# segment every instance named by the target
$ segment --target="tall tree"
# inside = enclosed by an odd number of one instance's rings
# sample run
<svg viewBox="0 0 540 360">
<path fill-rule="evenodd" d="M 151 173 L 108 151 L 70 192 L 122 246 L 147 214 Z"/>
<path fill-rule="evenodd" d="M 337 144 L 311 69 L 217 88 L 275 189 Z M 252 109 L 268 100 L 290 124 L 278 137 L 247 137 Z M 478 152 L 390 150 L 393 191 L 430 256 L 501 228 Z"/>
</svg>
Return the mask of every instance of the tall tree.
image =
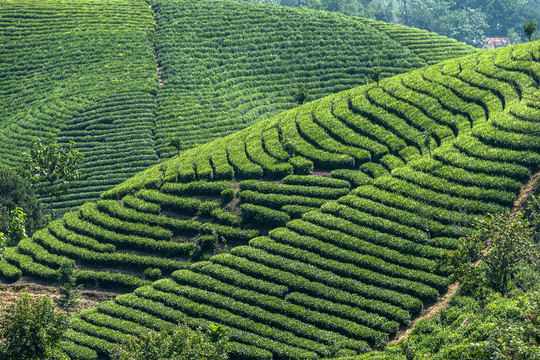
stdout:
<svg viewBox="0 0 540 360">
<path fill-rule="evenodd" d="M 168 140 L 168 145 L 177 149 L 177 155 L 180 156 L 180 153 L 184 146 L 183 140 L 180 137 L 176 136 L 174 137 L 169 137 Z"/>
<path fill-rule="evenodd" d="M 523 30 L 529 41 L 530 42 L 533 34 L 536 30 L 537 26 L 537 24 L 535 20 L 529 20 L 525 21 L 524 19 L 523 24 Z"/>
<path fill-rule="evenodd" d="M 33 138 L 29 153 L 24 153 L 25 161 L 25 174 L 33 183 L 44 184 L 38 189 L 42 194 L 49 197 L 50 201 L 50 215 L 52 220 L 54 216 L 53 203 L 54 198 L 66 191 L 70 183 L 80 178 L 80 166 L 84 156 L 75 147 L 75 142 L 71 141 L 65 146 L 58 143 L 56 134 L 49 133 L 45 139 Z"/>
<path fill-rule="evenodd" d="M 477 47 L 482 47 L 485 42 L 485 31 L 488 27 L 486 20 L 486 14 L 476 9 L 470 8 L 459 10 L 451 11 L 435 20 L 434 25 L 440 34 L 447 36 Z"/>
</svg>

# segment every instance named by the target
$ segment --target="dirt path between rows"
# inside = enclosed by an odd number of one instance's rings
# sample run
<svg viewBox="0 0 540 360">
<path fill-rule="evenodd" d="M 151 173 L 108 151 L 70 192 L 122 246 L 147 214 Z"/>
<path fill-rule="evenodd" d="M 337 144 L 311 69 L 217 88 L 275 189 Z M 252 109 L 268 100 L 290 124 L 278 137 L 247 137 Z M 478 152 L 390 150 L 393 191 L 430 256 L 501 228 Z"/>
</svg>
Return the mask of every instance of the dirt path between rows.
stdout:
<svg viewBox="0 0 540 360">
<path fill-rule="evenodd" d="M 0 310 L 4 310 L 21 298 L 21 293 L 24 292 L 28 293 L 31 298 L 36 298 L 44 296 L 48 296 L 54 300 L 58 299 L 60 295 L 58 288 L 27 281 L 23 279 L 11 284 L 6 284 L 0 283 Z M 78 292 L 80 303 L 75 309 L 76 313 L 85 309 L 97 307 L 98 304 L 104 301 L 111 300 L 119 294 L 105 291 L 86 290 L 82 290 Z"/>
<path fill-rule="evenodd" d="M 397 333 L 393 340 L 388 343 L 390 344 L 394 344 L 407 337 L 415 326 L 415 324 L 422 320 L 432 318 L 440 313 L 443 309 L 447 307 L 451 298 L 459 290 L 459 283 L 455 282 L 448 287 L 448 291 L 433 304 L 423 310 L 418 317 L 413 320 L 407 328 L 402 330 Z M 522 187 L 518 196 L 513 205 L 511 216 L 515 216 L 523 210 L 525 204 L 534 191 L 540 180 L 540 171 L 530 177 L 529 181 Z M 476 267 L 480 264 L 480 260 L 475 263 Z M 486 253 L 488 253 L 490 249 L 486 249 Z"/>
</svg>

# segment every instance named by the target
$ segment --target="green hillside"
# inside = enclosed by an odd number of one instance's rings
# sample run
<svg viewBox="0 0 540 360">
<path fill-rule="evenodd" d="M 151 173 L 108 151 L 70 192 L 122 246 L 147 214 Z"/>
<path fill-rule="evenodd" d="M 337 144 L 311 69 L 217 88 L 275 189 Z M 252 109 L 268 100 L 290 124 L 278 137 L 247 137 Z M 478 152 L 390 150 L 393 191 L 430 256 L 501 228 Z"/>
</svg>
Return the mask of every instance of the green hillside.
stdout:
<svg viewBox="0 0 540 360">
<path fill-rule="evenodd" d="M 4 276 L 14 280 L 21 275 L 44 280 L 53 280 L 61 263 L 70 259 L 78 263 L 81 283 L 128 290 L 140 287 L 79 315 L 67 337 L 64 350 L 76 358 L 104 357 L 114 344 L 147 328 L 166 329 L 183 320 L 193 327 L 216 321 L 227 326 L 232 344 L 231 359 L 313 359 L 331 356 L 336 344 L 344 346 L 351 355 L 381 346 L 446 289 L 448 269 L 432 270 L 446 249 L 453 249 L 474 218 L 485 213 L 509 210 L 522 184 L 540 165 L 540 103 L 529 100 L 537 92 L 540 75 L 540 44 L 536 42 L 468 56 L 383 80 L 378 88 L 375 84 L 344 91 L 284 112 L 231 135 L 193 149 L 141 173 L 104 194 L 97 203 L 88 203 L 5 252 L 0 268 Z M 164 278 L 152 283 L 142 275 L 146 268 L 160 268 Z M 216 255 L 199 263 L 210 252 L 217 241 Z M 227 252 L 223 243 L 235 248 Z M 237 194 L 231 201 L 231 189 Z"/>
<path fill-rule="evenodd" d="M 44 136 L 48 131 L 57 132 L 62 141 L 75 140 L 85 157 L 81 181 L 73 185 L 69 193 L 55 201 L 60 213 L 97 198 L 99 194 L 173 153 L 167 146 L 167 137 L 177 135 L 184 139 L 187 147 L 193 147 L 233 132 L 295 106 L 293 94 L 301 84 L 307 86 L 311 100 L 360 85 L 372 67 L 381 67 L 384 77 L 401 73 L 429 64 L 429 56 L 393 39 L 366 20 L 329 13 L 258 4 L 239 3 L 217 0 L 161 0 L 148 2 L 143 0 L 85 1 L 22 0 L 18 1 L 0 0 L 0 41 L 4 50 L 0 54 L 0 120 L 0 165 L 20 166 L 23 153 L 34 136 Z M 425 34 L 431 40 L 426 53 L 437 52 L 437 41 L 446 52 L 448 39 Z M 460 43 L 445 59 L 476 50 Z"/>
<path fill-rule="evenodd" d="M 69 194 L 57 202 L 57 207 L 67 209 L 88 199 L 95 199 L 105 190 L 156 163 L 158 158 L 153 148 L 152 131 L 155 125 L 155 98 L 158 86 L 154 53 L 149 41 L 152 36 L 155 24 L 150 10 L 144 0 L 84 1 L 0 0 L 0 42 L 3 50 L 0 54 L 0 165 L 19 166 L 33 137 L 43 137 L 49 132 L 57 133 L 64 141 L 75 140 L 79 149 L 85 156 L 82 180 Z"/>
</svg>

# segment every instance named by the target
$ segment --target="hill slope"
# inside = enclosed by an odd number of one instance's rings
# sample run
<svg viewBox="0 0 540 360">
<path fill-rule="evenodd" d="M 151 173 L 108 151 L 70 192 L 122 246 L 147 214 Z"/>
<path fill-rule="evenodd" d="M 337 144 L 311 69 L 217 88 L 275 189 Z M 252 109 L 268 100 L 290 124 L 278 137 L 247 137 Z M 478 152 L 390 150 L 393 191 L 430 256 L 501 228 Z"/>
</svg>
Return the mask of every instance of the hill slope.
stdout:
<svg viewBox="0 0 540 360">
<path fill-rule="evenodd" d="M 57 133 L 66 142 L 70 139 L 77 141 L 78 147 L 85 155 L 82 180 L 68 195 L 57 202 L 56 206 L 66 210 L 88 199 L 95 199 L 105 190 L 157 162 L 158 158 L 153 148 L 152 129 L 155 125 L 155 96 L 158 86 L 153 50 L 148 39 L 152 34 L 155 25 L 151 11 L 143 0 L 87 1 L 50 1 L 32 0 L 12 1 L 0 0 L 0 42 L 5 50 L 0 53 L 0 122 L 0 165 L 17 166 L 22 163 L 22 155 L 33 137 L 43 137 L 49 132 Z"/>
<path fill-rule="evenodd" d="M 167 329 L 184 320 L 193 327 L 216 321 L 229 326 L 233 358 L 264 359 L 298 359 L 328 357 L 338 343 L 350 354 L 378 347 L 446 289 L 448 269 L 431 270 L 445 249 L 453 249 L 476 215 L 507 210 L 525 179 L 540 166 L 540 105 L 527 99 L 538 90 L 540 50 L 538 42 L 468 56 L 387 79 L 379 86 L 363 86 L 305 104 L 226 137 L 188 151 L 142 173 L 102 195 L 100 202 L 87 204 L 5 253 L 0 269 L 4 275 L 16 279 L 20 267 L 25 275 L 52 280 L 60 264 L 69 259 L 77 261 L 82 282 L 127 289 L 144 286 L 83 313 L 67 336 L 66 351 L 83 359 L 107 354 L 113 344 L 146 328 Z M 202 251 L 224 240 L 230 245 L 248 244 L 193 264 Z M 145 268 L 160 268 L 165 278 L 153 283 L 141 278 Z M 237 189 L 239 199 L 231 200 L 226 189 Z"/>
<path fill-rule="evenodd" d="M 34 136 L 42 136 L 49 131 L 56 132 L 63 141 L 74 139 L 86 157 L 82 172 L 82 180 L 55 203 L 61 213 L 90 200 L 95 200 L 105 190 L 173 153 L 167 146 L 167 137 L 178 134 L 191 147 L 233 132 L 254 122 L 295 106 L 292 94 L 302 84 L 307 86 L 311 100 L 362 84 L 365 75 L 375 66 L 381 67 L 386 77 L 426 65 L 425 59 L 362 20 L 324 12 L 225 1 L 161 0 L 149 2 L 142 0 L 100 1 L 0 0 L 0 39 L 6 51 L 1 53 L 0 111 L 2 122 L 0 129 L 0 164 L 14 166 L 21 164 L 22 154 Z M 158 85 L 156 57 L 163 86 Z M 462 51 L 469 52 L 475 50 L 462 44 Z M 439 36 L 442 47 L 448 39 Z"/>
</svg>

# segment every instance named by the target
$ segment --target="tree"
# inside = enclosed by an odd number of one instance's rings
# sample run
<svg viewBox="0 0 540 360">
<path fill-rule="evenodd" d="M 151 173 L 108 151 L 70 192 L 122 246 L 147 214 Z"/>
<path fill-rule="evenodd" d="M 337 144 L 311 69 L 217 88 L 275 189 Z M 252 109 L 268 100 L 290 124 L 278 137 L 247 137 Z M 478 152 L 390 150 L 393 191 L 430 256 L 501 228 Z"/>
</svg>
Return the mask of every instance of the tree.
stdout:
<svg viewBox="0 0 540 360">
<path fill-rule="evenodd" d="M 480 47 L 484 45 L 486 36 L 484 31 L 488 29 L 487 17 L 485 13 L 477 9 L 469 8 L 458 10 L 450 11 L 433 21 L 434 31 L 444 35 L 466 43 L 473 46 Z"/>
<path fill-rule="evenodd" d="M 453 277 L 464 283 L 482 272 L 485 276 L 491 288 L 505 295 L 508 290 L 508 284 L 513 272 L 520 263 L 534 261 L 538 256 L 533 239 L 533 231 L 528 222 L 523 216 L 519 215 L 513 217 L 507 214 L 503 215 L 496 215 L 490 214 L 475 223 L 473 232 L 462 240 L 458 248 L 445 260 L 456 267 Z M 476 267 L 471 261 L 480 259 L 485 265 Z"/>
<path fill-rule="evenodd" d="M 381 77 L 381 69 L 379 68 L 373 68 L 370 72 L 368 76 L 366 78 L 366 83 L 368 83 L 375 82 L 378 88 Z"/>
<path fill-rule="evenodd" d="M 536 30 L 537 26 L 537 24 L 535 20 L 524 20 L 523 23 L 523 30 L 529 41 L 530 43 L 533 34 Z"/>
<path fill-rule="evenodd" d="M 177 137 L 169 137 L 168 141 L 168 145 L 177 149 L 177 155 L 180 156 L 180 153 L 183 148 L 184 144 L 182 139 L 180 137 L 176 136 Z"/>
<path fill-rule="evenodd" d="M 59 352 L 60 341 L 64 333 L 69 328 L 69 319 L 67 315 L 57 312 L 53 301 L 47 296 L 35 299 L 31 299 L 28 293 L 23 293 L 20 299 L 8 309 L 0 320 L 0 343 L 5 344 L 0 350 L 0 359 L 10 360 L 14 359 L 25 360 L 62 359 L 68 359 Z"/>
<path fill-rule="evenodd" d="M 6 247 L 8 242 L 8 240 L 4 233 L 2 232 L 0 232 L 0 259 L 2 258 L 2 254 Z"/>
<path fill-rule="evenodd" d="M 20 207 L 15 208 L 17 209 L 11 211 L 11 220 L 10 227 L 8 232 L 9 244 L 10 246 L 14 246 L 18 244 L 21 240 L 27 237 L 26 230 L 25 226 L 27 217 L 26 215 Z"/>
<path fill-rule="evenodd" d="M 10 226 L 11 220 L 10 212 L 18 207 L 22 208 L 27 215 L 26 228 L 27 233 L 31 235 L 45 224 L 45 220 L 42 215 L 42 209 L 40 204 L 36 198 L 33 190 L 31 184 L 20 176 L 13 170 L 7 167 L 0 167 L 0 232 L 7 234 Z"/>
<path fill-rule="evenodd" d="M 50 215 L 52 220 L 54 215 L 53 204 L 53 199 L 66 191 L 70 183 L 80 178 L 80 167 L 84 156 L 75 147 L 75 142 L 71 141 L 65 146 L 58 143 L 56 134 L 49 133 L 46 139 L 33 138 L 29 153 L 24 153 L 25 161 L 25 174 L 34 183 L 42 183 L 46 184 L 38 189 L 43 195 L 50 197 Z"/>
<path fill-rule="evenodd" d="M 301 85 L 296 91 L 294 94 L 294 100 L 300 105 L 302 105 L 304 103 L 307 98 L 308 94 L 307 93 L 307 88 L 305 85 Z"/>
<path fill-rule="evenodd" d="M 168 359 L 181 360 L 222 360 L 227 359 L 228 341 L 226 334 L 226 328 L 221 325 L 216 325 L 210 324 L 207 328 L 205 334 L 200 328 L 196 330 L 191 330 L 186 324 L 181 324 L 170 333 L 165 331 L 161 332 L 150 331 L 146 333 L 142 333 L 137 337 L 132 337 L 112 351 L 111 356 L 112 360 L 164 360 Z"/>
<path fill-rule="evenodd" d="M 76 285 L 77 275 L 74 267 L 75 263 L 70 261 L 66 261 L 61 264 L 58 273 L 58 287 L 59 291 L 62 296 L 57 300 L 58 305 L 64 310 L 68 313 L 72 312 L 73 310 L 79 303 L 77 291 L 83 286 L 81 285 Z"/>
</svg>

